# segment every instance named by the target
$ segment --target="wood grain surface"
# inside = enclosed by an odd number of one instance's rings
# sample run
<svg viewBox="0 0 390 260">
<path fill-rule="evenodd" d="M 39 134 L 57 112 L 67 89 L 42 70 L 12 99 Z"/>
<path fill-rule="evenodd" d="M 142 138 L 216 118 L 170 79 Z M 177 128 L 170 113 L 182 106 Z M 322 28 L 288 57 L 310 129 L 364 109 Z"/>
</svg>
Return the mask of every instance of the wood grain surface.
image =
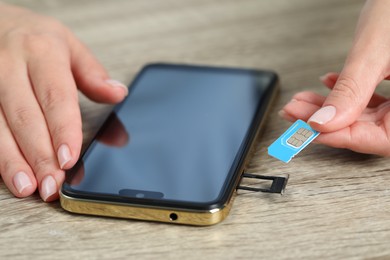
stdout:
<svg viewBox="0 0 390 260">
<path fill-rule="evenodd" d="M 332 259 L 361 258 L 390 259 L 390 164 L 388 159 L 312 144 L 288 165 L 267 156 L 266 148 L 290 125 L 278 117 L 277 113 L 293 94 L 306 89 L 326 94 L 328 90 L 320 84 L 318 77 L 327 71 L 340 71 L 352 41 L 355 26 L 363 1 L 359 0 L 271 0 L 187 0 L 118 0 L 114 1 L 94 0 L 10 0 L 4 2 L 13 3 L 55 17 L 71 28 L 80 39 L 88 45 L 114 78 L 128 83 L 143 65 L 158 61 L 271 69 L 281 76 L 282 91 L 273 109 L 250 165 L 250 172 L 274 175 L 291 174 L 285 195 L 269 195 L 250 192 L 240 192 L 227 219 L 218 225 L 202 228 L 69 214 L 62 210 L 58 202 L 44 204 L 37 195 L 23 199 L 14 198 L 0 180 L 0 259 L 228 259 L 307 259 L 328 258 Z M 84 142 L 88 142 L 111 107 L 93 103 L 82 97 L 81 104 L 84 126 Z M 384 84 L 378 88 L 384 95 L 389 94 L 389 84 Z"/>
</svg>

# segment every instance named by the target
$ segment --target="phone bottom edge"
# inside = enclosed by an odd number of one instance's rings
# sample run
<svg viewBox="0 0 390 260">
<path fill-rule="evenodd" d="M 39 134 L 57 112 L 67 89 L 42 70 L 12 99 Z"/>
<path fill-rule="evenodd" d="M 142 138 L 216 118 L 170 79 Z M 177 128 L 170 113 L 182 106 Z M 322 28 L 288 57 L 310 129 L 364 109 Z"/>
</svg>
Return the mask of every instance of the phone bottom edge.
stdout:
<svg viewBox="0 0 390 260">
<path fill-rule="evenodd" d="M 161 208 L 143 207 L 132 205 L 128 205 L 116 203 L 111 203 L 89 200 L 80 199 L 67 196 L 60 192 L 60 203 L 62 208 L 69 212 L 90 215 L 110 217 L 149 221 L 154 221 L 168 223 L 201 226 L 207 226 L 217 224 L 226 218 L 231 208 L 235 196 L 235 192 L 230 200 L 224 207 L 207 211 L 195 211 L 175 209 Z"/>
</svg>

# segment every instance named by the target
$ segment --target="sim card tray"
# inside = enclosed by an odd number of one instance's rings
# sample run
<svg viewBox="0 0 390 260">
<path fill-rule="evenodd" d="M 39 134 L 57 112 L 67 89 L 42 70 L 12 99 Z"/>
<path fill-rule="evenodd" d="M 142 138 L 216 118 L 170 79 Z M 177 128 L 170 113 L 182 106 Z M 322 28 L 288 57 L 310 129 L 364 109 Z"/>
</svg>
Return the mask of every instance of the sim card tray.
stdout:
<svg viewBox="0 0 390 260">
<path fill-rule="evenodd" d="M 258 188 L 246 186 L 242 186 L 240 185 L 236 188 L 239 189 L 258 192 L 275 193 L 283 194 L 288 181 L 289 175 L 286 177 L 269 176 L 259 175 L 248 173 L 243 173 L 242 178 L 248 178 L 266 180 L 272 180 L 272 184 L 271 184 L 270 188 L 266 189 L 267 188 Z"/>
</svg>

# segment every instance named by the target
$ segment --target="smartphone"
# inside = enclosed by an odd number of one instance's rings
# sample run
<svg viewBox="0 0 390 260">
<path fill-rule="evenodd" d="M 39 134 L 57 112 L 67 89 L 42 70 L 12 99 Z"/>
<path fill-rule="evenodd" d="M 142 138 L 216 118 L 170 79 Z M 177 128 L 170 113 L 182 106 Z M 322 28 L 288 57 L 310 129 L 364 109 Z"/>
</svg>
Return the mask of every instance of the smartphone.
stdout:
<svg viewBox="0 0 390 260">
<path fill-rule="evenodd" d="M 271 103 L 277 93 L 278 77 L 274 72 L 250 69 L 226 68 L 158 63 L 148 65 L 141 70 L 129 87 L 129 94 L 123 102 L 115 107 L 92 142 L 72 169 L 66 172 L 66 179 L 60 191 L 60 203 L 65 210 L 76 213 L 195 225 L 211 225 L 222 221 L 227 215 L 231 207 L 235 192 L 250 156 L 251 149 L 265 119 Z"/>
</svg>

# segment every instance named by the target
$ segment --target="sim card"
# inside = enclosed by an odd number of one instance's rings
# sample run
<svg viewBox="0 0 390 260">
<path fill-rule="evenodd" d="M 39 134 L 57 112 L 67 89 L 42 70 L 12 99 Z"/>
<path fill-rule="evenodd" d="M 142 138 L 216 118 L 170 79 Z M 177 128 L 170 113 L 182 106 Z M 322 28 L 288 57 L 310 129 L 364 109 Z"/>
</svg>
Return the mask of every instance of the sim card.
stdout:
<svg viewBox="0 0 390 260">
<path fill-rule="evenodd" d="M 268 147 L 268 154 L 286 163 L 288 163 L 291 159 L 308 145 L 312 141 L 317 137 L 320 133 L 311 128 L 308 124 L 301 120 L 297 120 L 294 124 L 289 127 L 279 138 Z"/>
</svg>

